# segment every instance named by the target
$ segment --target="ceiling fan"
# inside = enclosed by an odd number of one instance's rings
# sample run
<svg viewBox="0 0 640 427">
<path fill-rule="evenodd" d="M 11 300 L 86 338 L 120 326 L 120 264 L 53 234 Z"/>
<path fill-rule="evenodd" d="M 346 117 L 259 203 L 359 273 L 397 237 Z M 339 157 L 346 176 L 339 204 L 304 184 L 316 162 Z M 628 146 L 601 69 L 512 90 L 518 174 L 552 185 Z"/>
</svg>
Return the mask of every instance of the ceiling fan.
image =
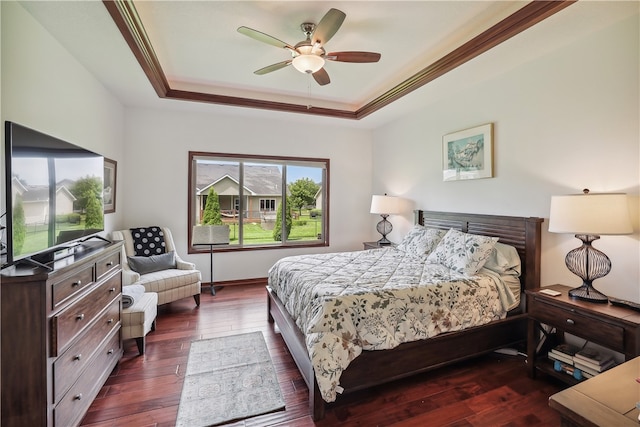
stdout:
<svg viewBox="0 0 640 427">
<path fill-rule="evenodd" d="M 324 46 L 335 34 L 341 26 L 346 17 L 345 13 L 337 9 L 331 8 L 317 24 L 306 22 L 301 25 L 301 29 L 307 38 L 293 46 L 267 34 L 244 26 L 237 28 L 238 32 L 254 39 L 271 45 L 289 50 L 292 55 L 292 59 L 276 63 L 257 70 L 253 73 L 260 75 L 266 74 L 292 65 L 299 71 L 303 73 L 311 74 L 319 85 L 325 85 L 331 82 L 329 76 L 324 68 L 325 60 L 356 63 L 369 63 L 378 62 L 381 57 L 380 53 L 356 51 L 332 52 L 326 53 Z"/>
</svg>

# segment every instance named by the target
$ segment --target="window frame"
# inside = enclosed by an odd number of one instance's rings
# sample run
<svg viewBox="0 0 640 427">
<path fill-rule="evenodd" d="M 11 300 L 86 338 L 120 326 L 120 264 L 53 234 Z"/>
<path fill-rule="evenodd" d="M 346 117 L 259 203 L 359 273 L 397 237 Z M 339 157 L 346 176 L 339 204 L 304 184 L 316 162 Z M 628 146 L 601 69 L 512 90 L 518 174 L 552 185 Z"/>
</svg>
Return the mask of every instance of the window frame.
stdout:
<svg viewBox="0 0 640 427">
<path fill-rule="evenodd" d="M 260 206 L 260 210 L 266 212 L 273 212 L 277 211 L 276 204 L 276 199 L 272 198 L 260 198 L 259 201 Z M 267 205 L 269 205 L 267 210 Z"/>
<path fill-rule="evenodd" d="M 283 156 L 245 154 L 210 152 L 188 151 L 188 207 L 187 211 L 188 247 L 188 254 L 216 252 L 251 251 L 256 250 L 285 249 L 311 247 L 325 247 L 330 245 L 329 226 L 329 218 L 330 158 L 318 158 Z M 286 188 L 286 166 L 312 166 L 304 163 L 323 164 L 322 201 L 322 213 L 323 217 L 322 240 L 287 241 L 265 245 L 256 244 L 246 245 L 242 244 L 226 245 L 218 247 L 212 247 L 199 245 L 194 246 L 192 242 L 192 235 L 191 231 L 195 225 L 196 191 L 195 160 L 202 157 L 209 157 L 218 160 L 239 162 L 240 186 L 242 187 L 245 163 L 266 163 L 283 166 L 282 180 L 284 192 Z M 240 187 L 240 195 L 234 196 L 234 203 L 238 200 L 241 211 L 244 207 L 242 199 L 245 195 Z M 286 210 L 286 200 L 284 196 L 281 202 Z M 239 235 L 242 240 L 242 227 L 239 227 Z M 242 225 L 241 214 L 239 220 Z"/>
</svg>

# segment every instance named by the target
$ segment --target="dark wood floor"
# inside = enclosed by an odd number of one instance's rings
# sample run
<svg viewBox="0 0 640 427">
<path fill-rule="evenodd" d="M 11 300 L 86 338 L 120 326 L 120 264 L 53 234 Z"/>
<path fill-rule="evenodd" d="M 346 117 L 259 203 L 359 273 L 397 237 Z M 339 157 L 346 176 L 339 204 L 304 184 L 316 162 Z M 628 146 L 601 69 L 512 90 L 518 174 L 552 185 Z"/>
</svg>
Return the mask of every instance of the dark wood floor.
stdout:
<svg viewBox="0 0 640 427">
<path fill-rule="evenodd" d="M 156 330 L 147 336 L 146 355 L 138 356 L 134 340 L 125 341 L 125 354 L 85 416 L 82 426 L 173 426 L 176 418 L 190 344 L 194 340 L 260 330 L 264 334 L 286 402 L 286 410 L 229 424 L 235 426 L 411 426 L 546 426 L 559 425 L 559 417 L 548 405 L 548 397 L 563 387 L 545 378 L 534 380 L 527 378 L 524 357 L 493 355 L 430 372 L 413 378 L 396 382 L 374 390 L 342 397 L 341 401 L 330 407 L 324 420 L 314 423 L 308 415 L 307 389 L 280 336 L 266 320 L 266 292 L 263 286 L 229 286 L 219 290 L 215 297 L 203 288 L 200 307 L 196 308 L 193 299 L 189 298 L 159 307 Z"/>
</svg>

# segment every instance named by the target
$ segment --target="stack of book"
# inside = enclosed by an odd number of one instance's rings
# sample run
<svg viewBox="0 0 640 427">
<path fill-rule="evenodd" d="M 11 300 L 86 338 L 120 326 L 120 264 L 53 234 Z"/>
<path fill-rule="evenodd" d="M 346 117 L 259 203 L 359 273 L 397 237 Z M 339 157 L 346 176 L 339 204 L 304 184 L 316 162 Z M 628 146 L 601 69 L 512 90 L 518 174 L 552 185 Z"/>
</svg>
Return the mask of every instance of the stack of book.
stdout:
<svg viewBox="0 0 640 427">
<path fill-rule="evenodd" d="M 580 348 L 569 344 L 564 343 L 552 348 L 548 353 L 548 357 L 555 362 L 554 365 L 554 370 L 564 372 L 570 375 L 575 376 L 574 356 L 580 351 Z"/>
<path fill-rule="evenodd" d="M 611 355 L 606 355 L 594 349 L 582 349 L 574 354 L 573 358 L 574 366 L 582 371 L 583 376 L 590 378 L 614 366 L 615 362 Z"/>
<path fill-rule="evenodd" d="M 578 347 L 565 343 L 555 347 L 548 352 L 548 356 L 554 363 L 554 369 L 559 372 L 564 372 L 575 377 L 577 379 L 590 378 L 616 365 L 615 361 L 611 355 L 604 354 L 594 349 L 585 348 L 581 349 Z"/>
</svg>

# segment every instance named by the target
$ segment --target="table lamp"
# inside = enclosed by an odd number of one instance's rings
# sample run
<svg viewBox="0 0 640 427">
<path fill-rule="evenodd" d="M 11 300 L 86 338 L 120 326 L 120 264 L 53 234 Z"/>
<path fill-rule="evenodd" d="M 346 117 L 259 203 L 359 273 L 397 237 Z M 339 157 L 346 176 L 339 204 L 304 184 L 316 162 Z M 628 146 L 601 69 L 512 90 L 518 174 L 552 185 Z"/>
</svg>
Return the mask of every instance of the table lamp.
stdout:
<svg viewBox="0 0 640 427">
<path fill-rule="evenodd" d="M 376 242 L 380 245 L 390 245 L 391 243 L 386 237 L 393 229 L 392 225 L 386 218 L 391 214 L 396 214 L 401 212 L 400 207 L 400 198 L 392 196 L 390 196 L 386 195 L 373 195 L 371 203 L 370 213 L 375 214 L 380 214 L 382 220 L 377 223 L 376 229 L 383 237 Z"/>
<path fill-rule="evenodd" d="M 631 234 L 633 230 L 630 220 L 626 194 L 614 193 L 591 194 L 588 189 L 584 189 L 583 194 L 556 196 L 552 196 L 549 223 L 549 231 L 555 233 L 570 233 L 583 242 L 581 246 L 572 250 L 566 255 L 565 262 L 568 269 L 583 280 L 583 285 L 568 292 L 571 297 L 592 302 L 603 303 L 609 302 L 607 296 L 595 289 L 592 284 L 594 280 L 605 276 L 611 271 L 611 262 L 607 255 L 592 247 L 592 242 L 599 239 L 601 235 L 616 235 Z"/>
</svg>

